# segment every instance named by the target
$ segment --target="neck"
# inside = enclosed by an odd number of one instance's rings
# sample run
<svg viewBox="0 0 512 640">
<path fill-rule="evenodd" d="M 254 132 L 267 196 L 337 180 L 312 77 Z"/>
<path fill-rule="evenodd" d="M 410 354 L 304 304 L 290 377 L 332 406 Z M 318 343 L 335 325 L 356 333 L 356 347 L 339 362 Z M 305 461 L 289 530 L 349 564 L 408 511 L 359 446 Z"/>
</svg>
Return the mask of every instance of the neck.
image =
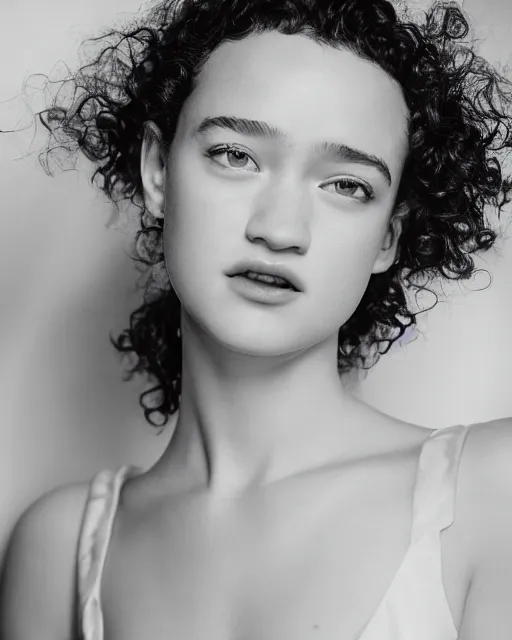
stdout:
<svg viewBox="0 0 512 640">
<path fill-rule="evenodd" d="M 342 384 L 337 368 L 337 335 L 309 349 L 282 356 L 259 356 L 242 354 L 225 348 L 202 331 L 185 315 L 182 320 L 183 361 L 181 403 L 175 431 L 160 463 L 180 469 L 180 474 L 194 477 L 194 482 L 216 494 L 234 494 L 251 487 L 263 485 L 331 464 L 357 435 L 357 417 L 362 405 Z"/>
</svg>

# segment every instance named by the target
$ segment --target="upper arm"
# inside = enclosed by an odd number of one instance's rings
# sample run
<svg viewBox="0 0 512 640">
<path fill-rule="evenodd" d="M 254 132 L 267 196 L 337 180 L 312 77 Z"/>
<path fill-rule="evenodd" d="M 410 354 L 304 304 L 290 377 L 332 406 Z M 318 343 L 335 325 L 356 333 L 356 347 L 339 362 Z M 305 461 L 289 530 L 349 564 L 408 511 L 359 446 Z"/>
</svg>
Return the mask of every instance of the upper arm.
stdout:
<svg viewBox="0 0 512 640">
<path fill-rule="evenodd" d="M 69 640 L 74 636 L 75 588 L 75 567 L 78 536 L 88 488 L 83 484 L 73 484 L 61 487 L 44 495 L 32 504 L 20 517 L 10 537 L 0 584 L 0 637 L 12 640 Z"/>
<path fill-rule="evenodd" d="M 458 640 L 509 640 L 512 636 L 512 419 L 504 419 L 473 427 L 474 433 L 468 439 L 471 473 L 470 494 L 466 497 L 472 504 L 472 521 L 467 523 L 475 531 L 472 557 L 473 561 L 473 575 L 466 602 Z"/>
</svg>

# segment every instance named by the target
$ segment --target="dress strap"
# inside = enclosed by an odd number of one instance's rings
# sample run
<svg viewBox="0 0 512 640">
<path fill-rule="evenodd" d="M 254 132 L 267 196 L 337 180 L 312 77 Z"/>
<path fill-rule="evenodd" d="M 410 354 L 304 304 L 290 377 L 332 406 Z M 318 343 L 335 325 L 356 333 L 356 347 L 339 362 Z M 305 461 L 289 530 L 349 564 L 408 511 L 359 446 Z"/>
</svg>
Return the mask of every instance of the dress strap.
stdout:
<svg viewBox="0 0 512 640">
<path fill-rule="evenodd" d="M 84 640 L 103 640 L 103 624 L 100 607 L 100 581 L 111 536 L 121 488 L 126 478 L 141 471 L 138 467 L 131 465 L 125 465 L 116 471 L 104 470 L 97 473 L 92 479 L 84 513 L 78 545 L 77 571 L 78 601 L 78 624 Z"/>
<path fill-rule="evenodd" d="M 418 540 L 425 532 L 435 530 L 439 532 L 448 527 L 453 523 L 455 515 L 455 502 L 458 471 L 463 447 L 470 429 L 470 425 L 456 425 L 435 430 L 429 435 L 423 445 L 419 460 L 413 506 L 413 520 L 411 536 L 411 542 Z"/>
</svg>

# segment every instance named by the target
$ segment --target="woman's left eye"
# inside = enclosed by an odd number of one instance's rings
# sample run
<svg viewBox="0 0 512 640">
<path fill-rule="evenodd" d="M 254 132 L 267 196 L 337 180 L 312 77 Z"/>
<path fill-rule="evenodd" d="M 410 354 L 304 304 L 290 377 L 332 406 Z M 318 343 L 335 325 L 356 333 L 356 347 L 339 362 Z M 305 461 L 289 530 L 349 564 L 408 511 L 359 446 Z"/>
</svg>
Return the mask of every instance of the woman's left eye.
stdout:
<svg viewBox="0 0 512 640">
<path fill-rule="evenodd" d="M 258 170 L 257 165 L 247 153 L 236 147 L 224 146 L 210 149 L 206 152 L 208 157 L 214 159 L 214 162 L 225 168 L 246 170 L 253 171 Z M 219 161 L 223 157 L 224 162 Z M 251 169 L 251 162 L 253 167 Z"/>
<path fill-rule="evenodd" d="M 346 195 L 366 202 L 374 198 L 373 190 L 365 184 L 348 178 L 343 178 L 330 183 L 323 187 L 335 187 L 333 192 L 342 195 Z M 362 196 L 356 196 L 358 190 L 362 191 Z"/>
</svg>

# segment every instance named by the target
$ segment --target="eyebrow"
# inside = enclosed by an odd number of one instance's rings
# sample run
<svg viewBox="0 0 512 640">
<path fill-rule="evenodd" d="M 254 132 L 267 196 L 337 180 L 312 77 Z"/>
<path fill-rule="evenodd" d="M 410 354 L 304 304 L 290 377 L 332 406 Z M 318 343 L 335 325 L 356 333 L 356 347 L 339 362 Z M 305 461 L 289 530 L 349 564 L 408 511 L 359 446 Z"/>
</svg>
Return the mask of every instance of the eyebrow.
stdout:
<svg viewBox="0 0 512 640">
<path fill-rule="evenodd" d="M 202 134 L 215 127 L 227 129 L 240 134 L 269 139 L 276 141 L 288 142 L 288 138 L 283 131 L 262 121 L 228 116 L 206 117 L 198 127 L 197 132 Z M 391 175 L 387 165 L 383 160 L 376 156 L 341 143 L 329 142 L 323 142 L 315 147 L 315 151 L 341 160 L 373 167 L 383 175 L 391 187 L 392 181 Z"/>
</svg>

